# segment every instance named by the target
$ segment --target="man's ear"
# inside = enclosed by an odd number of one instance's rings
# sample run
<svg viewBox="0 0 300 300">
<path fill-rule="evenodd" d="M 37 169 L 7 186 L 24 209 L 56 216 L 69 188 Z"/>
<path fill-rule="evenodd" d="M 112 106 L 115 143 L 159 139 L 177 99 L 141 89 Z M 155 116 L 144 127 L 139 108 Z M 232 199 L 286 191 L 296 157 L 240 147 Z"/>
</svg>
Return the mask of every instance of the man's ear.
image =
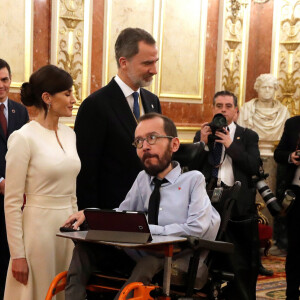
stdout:
<svg viewBox="0 0 300 300">
<path fill-rule="evenodd" d="M 122 69 L 126 68 L 127 64 L 127 59 L 124 57 L 120 57 L 119 60 L 119 64 L 121 69 Z"/>
<path fill-rule="evenodd" d="M 173 152 L 177 152 L 180 146 L 180 142 L 178 137 L 174 137 L 172 140 L 172 150 Z"/>
</svg>

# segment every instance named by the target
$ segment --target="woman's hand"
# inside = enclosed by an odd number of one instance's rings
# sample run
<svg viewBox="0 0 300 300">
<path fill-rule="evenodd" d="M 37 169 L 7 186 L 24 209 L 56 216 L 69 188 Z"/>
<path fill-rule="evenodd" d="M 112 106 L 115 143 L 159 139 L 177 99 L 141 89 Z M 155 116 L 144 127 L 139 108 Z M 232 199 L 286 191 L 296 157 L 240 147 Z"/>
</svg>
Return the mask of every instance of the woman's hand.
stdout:
<svg viewBox="0 0 300 300">
<path fill-rule="evenodd" d="M 62 226 L 65 227 L 72 227 L 72 228 L 77 230 L 80 225 L 84 222 L 85 218 L 83 210 L 81 210 L 71 215 Z"/>
<path fill-rule="evenodd" d="M 13 259 L 12 262 L 12 270 L 13 276 L 16 280 L 25 285 L 27 284 L 29 271 L 27 262 L 26 258 L 20 258 L 18 259 Z"/>
</svg>

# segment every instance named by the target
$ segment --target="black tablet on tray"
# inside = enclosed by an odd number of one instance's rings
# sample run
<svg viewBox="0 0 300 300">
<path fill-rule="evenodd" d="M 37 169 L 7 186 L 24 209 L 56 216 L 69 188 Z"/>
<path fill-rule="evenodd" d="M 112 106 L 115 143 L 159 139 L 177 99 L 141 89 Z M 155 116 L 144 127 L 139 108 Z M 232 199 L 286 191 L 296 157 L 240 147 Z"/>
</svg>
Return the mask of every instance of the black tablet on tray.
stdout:
<svg viewBox="0 0 300 300">
<path fill-rule="evenodd" d="M 146 216 L 144 213 L 131 211 L 121 212 L 112 210 L 90 209 L 85 209 L 84 212 L 89 228 L 86 238 L 88 240 L 99 240 L 112 242 L 133 243 L 146 243 L 151 241 L 152 239 Z"/>
</svg>

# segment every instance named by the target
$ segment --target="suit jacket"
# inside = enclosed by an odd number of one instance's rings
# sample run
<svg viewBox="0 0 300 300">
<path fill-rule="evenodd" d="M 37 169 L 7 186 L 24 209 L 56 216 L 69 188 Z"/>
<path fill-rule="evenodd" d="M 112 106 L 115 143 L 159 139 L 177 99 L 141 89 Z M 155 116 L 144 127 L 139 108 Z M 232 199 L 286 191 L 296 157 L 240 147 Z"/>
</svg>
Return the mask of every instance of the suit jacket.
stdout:
<svg viewBox="0 0 300 300">
<path fill-rule="evenodd" d="M 229 148 L 226 149 L 226 154 L 232 158 L 232 166 L 235 181 L 241 181 L 241 187 L 238 198 L 232 210 L 232 218 L 239 220 L 247 218 L 256 214 L 255 200 L 256 188 L 252 181 L 252 175 L 258 174 L 260 161 L 260 154 L 258 146 L 258 136 L 254 131 L 242 127 L 237 125 L 233 141 Z M 211 160 L 209 159 L 210 151 L 203 150 L 198 157 L 194 167 L 203 173 L 208 183 L 211 177 L 213 166 L 210 162 Z M 194 142 L 200 141 L 200 130 L 195 134 Z"/>
<path fill-rule="evenodd" d="M 2 126 L 0 126 L 0 177 L 4 177 L 5 179 L 5 169 L 6 165 L 5 161 L 5 157 L 7 150 L 7 140 L 11 133 L 16 130 L 20 129 L 23 125 L 27 123 L 29 119 L 27 109 L 22 105 L 12 100 L 8 99 L 8 120 L 7 133 L 7 137 L 4 136 L 4 132 L 3 131 Z"/>
<path fill-rule="evenodd" d="M 281 171 L 278 175 L 281 177 L 278 181 L 277 191 L 280 197 L 284 191 L 291 183 L 294 177 L 297 167 L 294 163 L 288 163 L 289 155 L 296 150 L 298 143 L 298 149 L 300 149 L 300 116 L 296 116 L 291 118 L 286 121 L 284 131 L 280 141 L 274 153 L 274 158 L 276 162 L 280 164 L 278 167 Z"/>
<path fill-rule="evenodd" d="M 79 209 L 90 207 L 106 208 L 109 209 L 118 207 L 120 203 L 124 200 L 126 195 L 142 167 L 135 148 L 132 144 L 137 123 L 122 91 L 113 78 L 109 84 L 89 96 L 80 106 L 75 123 L 75 130 L 77 138 L 77 149 L 82 165 L 81 170 L 77 179 L 77 196 Z M 140 92 L 145 113 L 152 112 L 162 113 L 159 100 L 155 95 L 141 87 Z"/>
<path fill-rule="evenodd" d="M 0 127 L 0 177 L 5 178 L 5 170 L 6 166 L 5 157 L 7 150 L 7 139 L 13 131 L 20 129 L 23 125 L 27 123 L 29 119 L 27 109 L 22 105 L 12 100 L 8 99 L 8 116 L 7 137 L 4 136 L 4 134 L 1 124 Z M 1 245 L 0 250 L 0 297 L 2 300 L 4 288 L 6 275 L 7 266 L 9 261 L 9 253 L 6 235 L 5 221 L 4 210 L 4 195 L 0 193 L 0 241 Z M 17 164 L 15 168 L 18 168 Z"/>
</svg>

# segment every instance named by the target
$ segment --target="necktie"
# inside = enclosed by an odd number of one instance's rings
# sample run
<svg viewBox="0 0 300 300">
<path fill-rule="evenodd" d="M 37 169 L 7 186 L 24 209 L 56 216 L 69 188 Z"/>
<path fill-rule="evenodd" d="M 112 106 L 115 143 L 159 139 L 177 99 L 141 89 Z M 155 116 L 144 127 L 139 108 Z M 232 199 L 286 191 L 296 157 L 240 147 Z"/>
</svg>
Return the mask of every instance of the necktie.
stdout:
<svg viewBox="0 0 300 300">
<path fill-rule="evenodd" d="M 160 180 L 158 178 L 154 178 L 153 181 L 155 186 L 153 191 L 149 198 L 148 215 L 148 223 L 158 225 L 158 218 L 160 199 L 160 188 L 162 184 L 168 182 L 166 179 Z"/>
<path fill-rule="evenodd" d="M 212 171 L 212 176 L 217 178 L 218 176 L 219 165 L 218 167 L 219 163 L 220 164 L 222 152 L 223 146 L 221 143 L 216 142 L 213 151 L 213 157 L 214 167 Z"/>
<path fill-rule="evenodd" d="M 139 93 L 137 92 L 133 92 L 132 94 L 134 99 L 133 112 L 133 113 L 137 120 L 140 116 L 139 101 L 138 102 L 139 97 Z"/>
<path fill-rule="evenodd" d="M 4 114 L 4 109 L 5 107 L 3 103 L 0 106 L 0 121 L 4 134 L 5 138 L 7 135 L 7 122 L 6 118 Z"/>
</svg>

